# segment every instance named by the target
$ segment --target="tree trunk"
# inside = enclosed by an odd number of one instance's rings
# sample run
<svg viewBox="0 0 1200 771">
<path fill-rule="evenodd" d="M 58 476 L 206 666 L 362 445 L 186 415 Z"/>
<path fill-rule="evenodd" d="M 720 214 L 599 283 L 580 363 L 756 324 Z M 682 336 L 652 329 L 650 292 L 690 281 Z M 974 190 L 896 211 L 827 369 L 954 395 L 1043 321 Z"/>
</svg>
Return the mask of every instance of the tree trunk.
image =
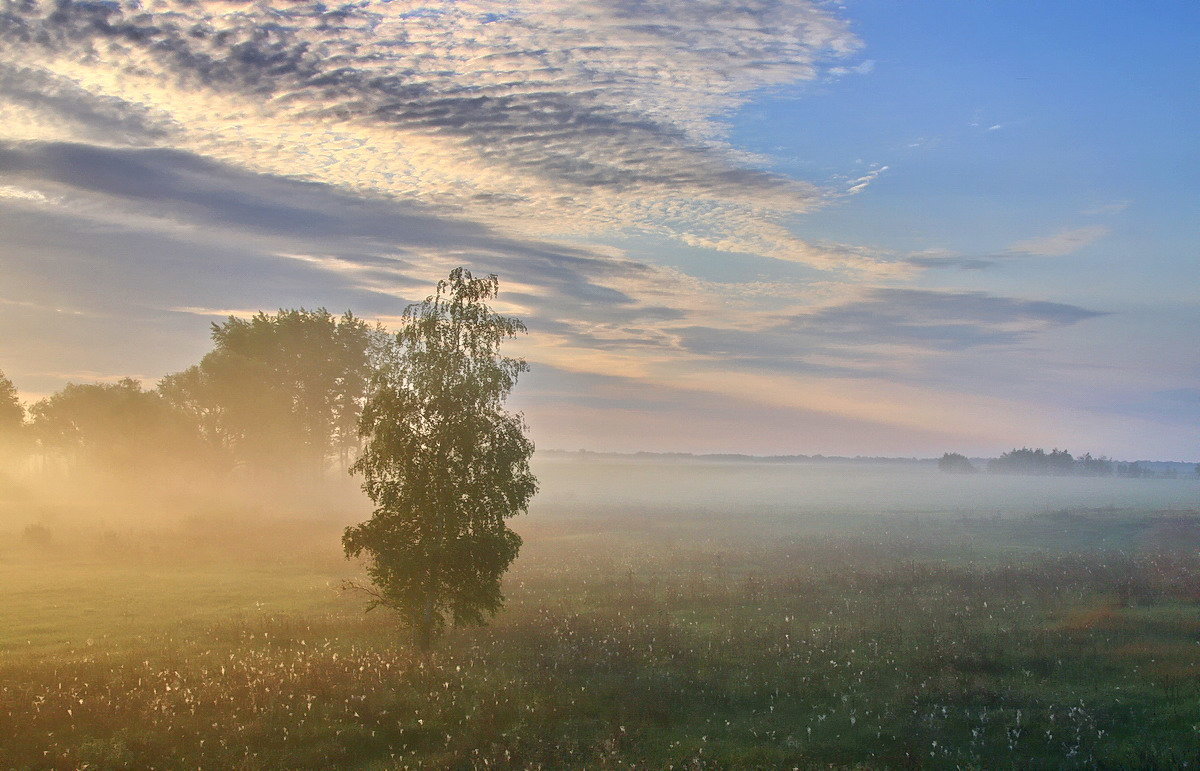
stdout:
<svg viewBox="0 0 1200 771">
<path fill-rule="evenodd" d="M 415 631 L 416 645 L 422 654 L 428 653 L 432 646 L 433 638 L 434 600 L 431 593 L 425 598 L 421 617 Z"/>
</svg>

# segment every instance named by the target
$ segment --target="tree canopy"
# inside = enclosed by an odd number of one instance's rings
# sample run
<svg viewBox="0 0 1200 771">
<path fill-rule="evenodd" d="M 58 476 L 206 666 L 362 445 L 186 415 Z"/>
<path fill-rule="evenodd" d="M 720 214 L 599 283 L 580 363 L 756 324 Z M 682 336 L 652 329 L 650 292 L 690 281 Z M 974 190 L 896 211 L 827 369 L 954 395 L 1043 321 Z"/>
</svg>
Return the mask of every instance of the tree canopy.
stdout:
<svg viewBox="0 0 1200 771">
<path fill-rule="evenodd" d="M 281 310 L 275 314 L 259 313 L 248 319 L 229 317 L 225 322 L 211 325 L 214 348 L 197 365 L 163 379 L 159 389 L 171 404 L 188 413 L 209 439 L 229 451 L 238 462 L 264 468 L 317 467 L 336 455 L 347 455 L 357 444 L 357 423 L 372 368 L 372 359 L 380 333 L 348 312 L 337 318 L 323 308 L 316 310 Z"/>
<path fill-rule="evenodd" d="M 0 371 L 0 437 L 15 433 L 23 424 L 25 415 L 24 410 L 19 400 L 15 385 Z"/>
<path fill-rule="evenodd" d="M 346 529 L 343 540 L 347 556 L 367 556 L 373 603 L 397 610 L 423 650 L 443 631 L 448 619 L 456 625 L 482 623 L 502 606 L 500 579 L 517 554 L 522 540 L 506 526 L 505 519 L 525 510 L 538 486 L 528 464 L 533 451 L 522 416 L 505 411 L 504 402 L 527 363 L 499 354 L 500 342 L 526 330 L 519 320 L 494 313 L 486 303 L 499 291 L 497 277 L 476 278 L 460 267 L 437 285 L 436 294 L 406 309 L 403 326 L 376 374 L 358 427 L 366 445 L 351 471 L 363 477 L 363 488 L 376 507 L 370 520 Z"/>
<path fill-rule="evenodd" d="M 1028 475 L 1054 475 L 1111 476 L 1115 471 L 1121 476 L 1124 467 L 1104 457 L 1093 457 L 1089 452 L 1075 458 L 1068 451 L 1055 449 L 1047 453 L 1044 449 L 1021 448 L 1011 450 L 987 462 L 986 468 L 989 473 Z M 977 470 L 964 455 L 947 452 L 938 461 L 939 469 L 951 473 L 970 473 Z"/>
<path fill-rule="evenodd" d="M 177 465 L 179 461 L 212 463 L 217 459 L 187 416 L 175 409 L 155 391 L 144 390 L 139 382 L 129 377 L 113 383 L 69 384 L 60 391 L 34 404 L 31 410 L 33 432 L 44 448 L 56 450 L 77 461 L 86 461 L 108 469 L 133 470 L 170 462 Z"/>
<path fill-rule="evenodd" d="M 977 470 L 967 457 L 958 453 L 951 453 L 947 452 L 939 459 L 938 464 L 939 469 L 948 473 L 961 473 L 966 474 L 975 473 Z"/>
</svg>

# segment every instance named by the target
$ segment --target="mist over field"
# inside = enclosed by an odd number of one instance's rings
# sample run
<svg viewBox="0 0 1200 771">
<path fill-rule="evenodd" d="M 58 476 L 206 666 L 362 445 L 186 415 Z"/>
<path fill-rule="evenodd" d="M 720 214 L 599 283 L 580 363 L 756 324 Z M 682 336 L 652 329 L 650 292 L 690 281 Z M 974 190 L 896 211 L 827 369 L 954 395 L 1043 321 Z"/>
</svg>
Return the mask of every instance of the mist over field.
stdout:
<svg viewBox="0 0 1200 771">
<path fill-rule="evenodd" d="M 542 456 L 535 465 L 543 488 L 531 511 L 531 516 L 637 509 L 801 523 L 810 519 L 855 522 L 902 514 L 930 517 L 1022 515 L 1068 509 L 1190 509 L 1200 503 L 1200 487 L 1194 473 L 1175 479 L 1133 479 L 1060 476 L 1013 476 L 1001 474 L 950 475 L 940 472 L 933 460 L 837 460 L 785 462 L 751 461 L 738 462 L 698 459 L 673 460 L 646 456 L 576 456 L 566 452 Z"/>
<path fill-rule="evenodd" d="M 543 489 L 527 514 L 511 520 L 525 544 L 502 584 L 507 604 L 488 627 L 453 629 L 430 657 L 417 654 L 388 610 L 363 614 L 365 596 L 341 588 L 362 570 L 340 552 L 340 530 L 370 510 L 362 494 L 329 478 L 319 499 L 234 475 L 222 489 L 192 498 L 181 488 L 132 491 L 90 480 L 70 489 L 10 474 L 1 493 L 0 732 L 15 739 L 0 745 L 0 759 L 13 766 L 390 767 L 456 766 L 585 767 L 614 762 L 721 767 L 773 767 L 825 763 L 1090 767 L 1175 766 L 1192 761 L 1189 716 L 1197 703 L 1194 613 L 1200 597 L 1200 480 L 950 475 L 930 461 L 765 462 L 544 453 L 533 464 Z"/>
<path fill-rule="evenodd" d="M 905 516 L 938 519 L 1026 516 L 1057 511 L 1102 510 L 1190 511 L 1200 504 L 1200 478 L 1186 472 L 1174 478 L 1139 478 L 987 474 L 953 475 L 940 472 L 932 459 L 777 461 L 766 459 L 737 460 L 549 451 L 535 456 L 533 466 L 541 488 L 528 513 L 514 523 L 519 528 L 579 519 L 602 519 L 637 512 L 646 526 L 678 516 L 784 529 L 855 527 Z M 223 519 L 248 525 L 282 519 L 343 525 L 370 512 L 370 502 L 350 475 L 332 471 L 319 476 L 239 470 L 222 477 L 197 476 L 193 469 L 160 468 L 149 479 L 138 468 L 122 474 L 86 470 L 70 477 L 37 469 L 36 461 L 14 462 L 0 481 L 0 505 L 10 532 L 35 524 L 72 529 L 170 529 L 192 520 Z"/>
</svg>

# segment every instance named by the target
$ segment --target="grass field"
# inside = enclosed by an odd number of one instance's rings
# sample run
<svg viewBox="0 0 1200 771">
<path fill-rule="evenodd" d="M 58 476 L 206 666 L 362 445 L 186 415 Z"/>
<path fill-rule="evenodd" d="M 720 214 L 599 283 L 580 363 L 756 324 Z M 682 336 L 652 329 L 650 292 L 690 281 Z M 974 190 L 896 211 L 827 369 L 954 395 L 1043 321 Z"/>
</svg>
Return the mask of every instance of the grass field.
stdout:
<svg viewBox="0 0 1200 771">
<path fill-rule="evenodd" d="M 0 768 L 764 767 L 1173 768 L 1200 764 L 1200 511 L 1114 508 L 1044 511 L 1005 516 L 970 514 L 806 517 L 766 516 L 626 503 L 614 508 L 540 509 L 517 524 L 527 543 L 506 583 L 507 607 L 490 628 L 454 631 L 425 661 L 413 653 L 392 618 L 335 588 L 358 570 L 338 553 L 338 525 L 329 522 L 193 520 L 189 524 L 110 531 L 52 526 L 27 538 L 14 529 L 0 553 Z"/>
</svg>

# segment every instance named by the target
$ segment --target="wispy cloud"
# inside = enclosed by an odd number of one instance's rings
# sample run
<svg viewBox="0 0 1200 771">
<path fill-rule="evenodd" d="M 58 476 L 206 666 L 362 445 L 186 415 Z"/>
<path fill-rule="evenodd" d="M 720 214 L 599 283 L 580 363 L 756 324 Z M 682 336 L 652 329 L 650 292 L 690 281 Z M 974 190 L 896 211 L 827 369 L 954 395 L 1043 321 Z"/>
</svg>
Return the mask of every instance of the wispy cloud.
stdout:
<svg viewBox="0 0 1200 771">
<path fill-rule="evenodd" d="M 10 201 L 25 202 L 37 204 L 48 204 L 52 202 L 52 198 L 37 190 L 11 185 L 0 185 L 0 199 L 4 199 Z"/>
<path fill-rule="evenodd" d="M 920 268 L 956 268 L 964 270 L 984 270 L 995 266 L 999 260 L 1013 257 L 1013 253 L 1004 253 L 992 255 L 968 255 L 942 249 L 933 249 L 916 252 L 903 257 L 905 262 Z"/>
<path fill-rule="evenodd" d="M 868 291 L 860 300 L 824 308 L 795 318 L 791 325 L 797 329 L 819 329 L 823 335 L 855 344 L 898 343 L 943 350 L 1017 342 L 1038 331 L 1072 324 L 1105 314 L 1068 304 L 997 296 L 981 292 L 963 292 L 892 288 L 879 288 Z"/>
<path fill-rule="evenodd" d="M 711 325 L 687 327 L 679 330 L 680 347 L 695 353 L 773 370 L 846 376 L 901 378 L 922 355 L 1012 345 L 1026 340 L 1032 335 L 1106 314 L 1072 305 L 999 296 L 978 292 L 953 292 L 879 287 L 864 290 L 856 296 L 795 314 L 776 316 L 773 322 L 754 330 L 722 328 Z"/>
<path fill-rule="evenodd" d="M 875 60 L 867 59 L 854 66 L 836 66 L 829 69 L 830 74 L 835 76 L 856 75 L 866 75 L 873 72 L 876 64 Z"/>
<path fill-rule="evenodd" d="M 1047 256 L 1063 256 L 1074 253 L 1107 236 L 1111 231 L 1109 227 L 1102 225 L 1091 225 L 1082 227 L 1065 229 L 1048 236 L 1031 238 L 1011 244 L 1010 251 Z"/>
<path fill-rule="evenodd" d="M 882 174 L 889 170 L 889 166 L 883 165 L 882 166 L 876 165 L 867 173 L 852 181 L 846 191 L 847 195 L 853 195 L 862 192 Z"/>
</svg>

